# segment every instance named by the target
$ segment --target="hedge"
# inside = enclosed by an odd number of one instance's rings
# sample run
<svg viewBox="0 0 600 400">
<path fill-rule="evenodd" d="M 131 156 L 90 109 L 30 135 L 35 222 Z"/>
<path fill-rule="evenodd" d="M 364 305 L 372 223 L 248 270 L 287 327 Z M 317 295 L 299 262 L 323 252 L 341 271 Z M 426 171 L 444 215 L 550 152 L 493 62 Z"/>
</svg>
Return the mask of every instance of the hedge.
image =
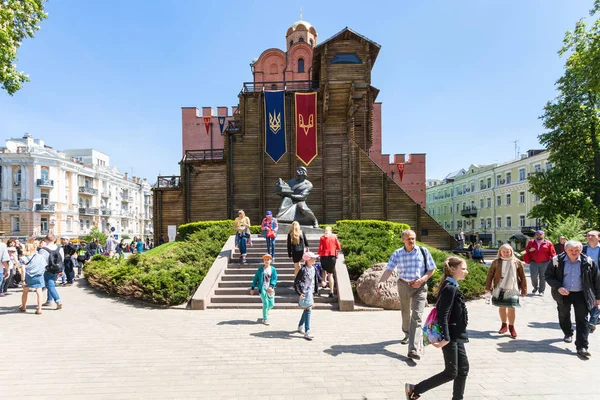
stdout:
<svg viewBox="0 0 600 400">
<path fill-rule="evenodd" d="M 346 262 L 351 280 L 356 281 L 365 270 L 378 263 L 387 262 L 394 251 L 404 245 L 401 239 L 401 233 L 410 227 L 405 224 L 386 221 L 368 220 L 357 221 L 345 220 L 332 225 L 333 231 L 337 234 L 344 253 Z M 467 260 L 469 273 L 466 279 L 460 283 L 461 290 L 466 297 L 473 298 L 481 295 L 485 289 L 485 281 L 487 274 L 487 266 Z M 453 255 L 419 243 L 417 244 L 429 249 L 436 264 L 436 270 L 428 282 L 429 297 L 430 301 L 434 299 L 433 290 L 439 282 L 444 261 L 449 256 Z"/>
<path fill-rule="evenodd" d="M 233 233 L 232 224 L 225 224 L 223 220 L 213 223 L 188 224 L 183 230 L 187 240 L 168 243 L 157 247 L 145 253 L 137 254 L 123 260 L 117 260 L 102 256 L 94 256 L 85 268 L 85 277 L 92 286 L 106 292 L 147 302 L 160 305 L 176 305 L 186 302 L 199 285 L 229 236 Z"/>
</svg>

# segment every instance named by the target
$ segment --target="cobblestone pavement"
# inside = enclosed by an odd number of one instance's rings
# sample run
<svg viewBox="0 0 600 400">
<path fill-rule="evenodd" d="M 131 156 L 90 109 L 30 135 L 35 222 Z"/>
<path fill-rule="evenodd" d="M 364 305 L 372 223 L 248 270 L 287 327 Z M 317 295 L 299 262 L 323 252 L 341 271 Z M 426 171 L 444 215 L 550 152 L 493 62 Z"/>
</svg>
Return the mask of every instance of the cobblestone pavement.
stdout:
<svg viewBox="0 0 600 400">
<path fill-rule="evenodd" d="M 124 303 L 99 294 L 83 284 L 59 289 L 64 302 L 63 310 L 45 309 L 42 316 L 34 315 L 34 294 L 29 297 L 30 308 L 25 315 L 17 311 L 19 292 L 0 299 L 0 337 L 4 362 L 0 363 L 0 391 L 2 399 L 377 399 L 403 399 L 404 382 L 414 383 L 443 369 L 442 351 L 428 346 L 421 360 L 416 364 L 406 358 L 406 346 L 400 344 L 400 312 L 353 312 L 314 311 L 312 321 L 315 340 L 307 341 L 295 332 L 301 310 L 274 310 L 271 316 L 271 326 L 256 324 L 260 310 L 231 310 L 191 311 L 151 308 Z M 578 359 L 573 344 L 563 343 L 557 320 L 555 304 L 548 293 L 545 297 L 527 297 L 517 315 L 518 339 L 498 335 L 497 309 L 479 300 L 468 303 L 470 342 L 467 346 L 471 368 L 467 384 L 466 399 L 547 399 L 600 399 L 600 385 L 592 379 L 600 370 L 600 331 L 590 337 L 591 360 Z M 451 383 L 424 395 L 421 399 L 451 399 Z"/>
</svg>

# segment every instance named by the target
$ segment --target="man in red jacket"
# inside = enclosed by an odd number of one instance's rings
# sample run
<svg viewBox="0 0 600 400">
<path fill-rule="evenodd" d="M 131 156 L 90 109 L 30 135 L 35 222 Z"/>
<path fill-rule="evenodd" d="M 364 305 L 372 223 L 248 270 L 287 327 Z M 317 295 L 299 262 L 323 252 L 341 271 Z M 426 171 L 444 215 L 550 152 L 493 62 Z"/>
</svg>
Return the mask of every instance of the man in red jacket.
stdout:
<svg viewBox="0 0 600 400">
<path fill-rule="evenodd" d="M 530 269 L 530 273 L 534 294 L 539 291 L 539 295 L 543 297 L 546 284 L 545 277 L 546 268 L 548 263 L 556 254 L 554 246 L 552 243 L 544 238 L 544 232 L 538 229 L 535 234 L 535 239 L 530 240 L 527 245 L 525 253 L 523 257 L 524 261 L 529 264 Z"/>
</svg>

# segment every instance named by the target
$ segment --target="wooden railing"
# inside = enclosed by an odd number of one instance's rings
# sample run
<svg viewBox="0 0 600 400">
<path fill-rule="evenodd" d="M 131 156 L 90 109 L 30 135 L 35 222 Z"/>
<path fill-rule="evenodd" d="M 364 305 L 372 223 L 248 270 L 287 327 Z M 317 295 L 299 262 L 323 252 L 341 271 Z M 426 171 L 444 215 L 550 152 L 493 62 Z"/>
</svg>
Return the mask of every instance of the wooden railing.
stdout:
<svg viewBox="0 0 600 400">
<path fill-rule="evenodd" d="M 224 160 L 224 149 L 201 149 L 199 150 L 186 150 L 185 152 L 184 161 L 191 161 L 212 160 Z"/>
<path fill-rule="evenodd" d="M 244 82 L 243 87 L 241 92 L 244 93 L 260 92 L 270 90 L 302 91 L 308 91 L 315 90 L 319 87 L 314 81 L 310 80 L 300 80 L 298 81 L 281 81 L 259 82 Z"/>
<path fill-rule="evenodd" d="M 181 185 L 181 178 L 182 177 L 173 175 L 174 176 L 158 176 L 157 181 L 156 188 L 179 188 Z"/>
</svg>

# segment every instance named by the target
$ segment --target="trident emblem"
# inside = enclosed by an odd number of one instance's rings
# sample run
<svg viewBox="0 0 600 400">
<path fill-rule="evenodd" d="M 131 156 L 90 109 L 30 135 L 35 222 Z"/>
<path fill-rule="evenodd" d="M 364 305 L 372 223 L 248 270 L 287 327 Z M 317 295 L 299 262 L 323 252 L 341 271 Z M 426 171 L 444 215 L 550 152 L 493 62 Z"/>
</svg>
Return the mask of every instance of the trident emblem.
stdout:
<svg viewBox="0 0 600 400">
<path fill-rule="evenodd" d="M 275 109 L 273 114 L 269 113 L 269 126 L 273 133 L 276 134 L 281 128 L 281 113 L 277 114 Z"/>
<path fill-rule="evenodd" d="M 307 136 L 309 131 L 314 125 L 314 114 L 310 114 L 308 121 L 308 124 L 305 124 L 304 119 L 302 114 L 299 114 L 299 127 L 303 129 L 306 136 Z"/>
</svg>

